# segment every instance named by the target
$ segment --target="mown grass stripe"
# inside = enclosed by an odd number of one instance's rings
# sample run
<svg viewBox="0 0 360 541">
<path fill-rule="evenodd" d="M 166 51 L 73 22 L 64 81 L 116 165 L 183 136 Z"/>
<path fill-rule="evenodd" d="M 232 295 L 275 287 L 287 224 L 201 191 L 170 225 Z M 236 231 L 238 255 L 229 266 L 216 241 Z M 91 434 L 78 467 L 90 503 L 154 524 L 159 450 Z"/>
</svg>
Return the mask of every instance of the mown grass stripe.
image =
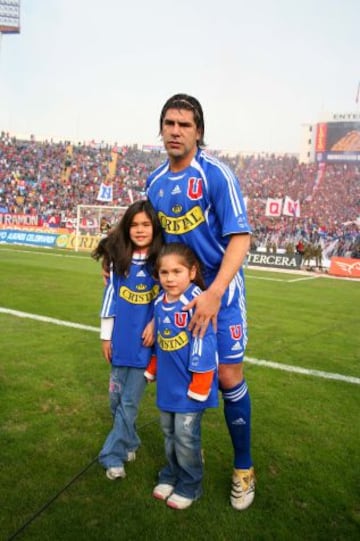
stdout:
<svg viewBox="0 0 360 541">
<path fill-rule="evenodd" d="M 311 376 L 355 384 L 360 384 L 360 378 L 311 369 L 307 369 L 291 365 L 283 364 L 272 361 L 255 359 L 245 356 L 245 360 L 247 363 L 274 369 Z M 30 313 L 0 307 L 0 313 L 3 313 L 17 317 L 31 319 L 47 323 L 79 329 L 94 332 L 100 332 L 100 328 L 72 322 L 57 319 Z"/>
</svg>

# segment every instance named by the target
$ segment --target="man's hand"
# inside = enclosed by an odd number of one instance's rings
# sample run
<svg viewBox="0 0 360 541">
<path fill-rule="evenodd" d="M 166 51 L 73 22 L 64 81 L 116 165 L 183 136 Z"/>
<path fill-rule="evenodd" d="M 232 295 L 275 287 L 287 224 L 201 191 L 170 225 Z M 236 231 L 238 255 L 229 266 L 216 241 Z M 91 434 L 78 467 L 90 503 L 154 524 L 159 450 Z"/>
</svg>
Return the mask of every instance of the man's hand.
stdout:
<svg viewBox="0 0 360 541">
<path fill-rule="evenodd" d="M 202 293 L 182 309 L 187 311 L 193 308 L 196 309 L 188 327 L 194 337 L 197 336 L 201 338 L 204 336 L 210 321 L 211 320 L 215 333 L 217 329 L 217 315 L 220 309 L 221 303 L 221 297 L 209 289 Z"/>
<path fill-rule="evenodd" d="M 183 308 L 183 310 L 188 310 L 195 307 L 195 312 L 189 324 L 189 330 L 192 331 L 193 336 L 203 337 L 211 320 L 216 333 L 217 327 L 217 315 L 220 309 L 222 297 L 229 285 L 241 266 L 245 258 L 249 248 L 250 238 L 250 234 L 235 234 L 230 237 L 229 242 L 224 254 L 220 268 L 214 280 L 211 284 L 209 288 Z"/>
</svg>

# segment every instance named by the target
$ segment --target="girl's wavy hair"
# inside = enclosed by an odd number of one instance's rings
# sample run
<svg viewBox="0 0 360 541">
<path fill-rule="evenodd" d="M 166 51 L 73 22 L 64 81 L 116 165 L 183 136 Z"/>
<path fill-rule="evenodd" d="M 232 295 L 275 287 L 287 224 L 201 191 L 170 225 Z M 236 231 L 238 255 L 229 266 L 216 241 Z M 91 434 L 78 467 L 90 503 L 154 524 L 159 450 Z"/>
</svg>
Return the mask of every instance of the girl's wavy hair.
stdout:
<svg viewBox="0 0 360 541">
<path fill-rule="evenodd" d="M 163 243 L 163 235 L 161 226 L 157 216 L 151 204 L 148 200 L 141 200 L 134 203 L 128 207 L 118 224 L 111 230 L 107 236 L 100 241 L 98 245 L 90 255 L 97 260 L 102 259 L 103 268 L 108 269 L 111 263 L 115 272 L 120 275 L 124 276 L 128 273 L 131 263 L 133 253 L 136 248 L 130 238 L 130 229 L 132 221 L 136 214 L 143 212 L 147 215 L 152 224 L 153 230 L 153 238 L 150 246 L 148 250 L 147 261 L 149 272 L 153 272 L 157 256 Z"/>
<path fill-rule="evenodd" d="M 162 131 L 163 123 L 165 115 L 168 109 L 183 109 L 188 110 L 193 112 L 194 120 L 197 128 L 200 132 L 200 138 L 197 143 L 197 147 L 202 147 L 206 146 L 204 140 L 205 129 L 204 118 L 202 107 L 199 101 L 195 98 L 187 94 L 176 94 L 169 98 L 166 102 L 163 107 L 161 111 L 160 118 L 160 136 Z"/>
<path fill-rule="evenodd" d="M 159 270 L 161 265 L 161 261 L 164 256 L 172 255 L 176 255 L 181 259 L 181 263 L 190 270 L 194 266 L 196 270 L 196 274 L 194 279 L 192 282 L 199 286 L 203 290 L 207 289 L 203 278 L 201 266 L 200 262 L 191 248 L 185 244 L 176 242 L 163 245 L 160 251 L 156 260 L 155 269 L 155 275 L 158 280 L 159 274 Z"/>
</svg>

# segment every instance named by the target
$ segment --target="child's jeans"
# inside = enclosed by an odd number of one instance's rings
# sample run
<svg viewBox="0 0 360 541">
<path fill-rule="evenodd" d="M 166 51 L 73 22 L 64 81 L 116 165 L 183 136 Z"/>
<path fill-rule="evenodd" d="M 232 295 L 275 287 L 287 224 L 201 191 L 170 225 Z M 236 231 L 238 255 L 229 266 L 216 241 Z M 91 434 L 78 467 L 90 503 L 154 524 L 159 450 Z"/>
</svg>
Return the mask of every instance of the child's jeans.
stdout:
<svg viewBox="0 0 360 541">
<path fill-rule="evenodd" d="M 159 483 L 163 483 L 173 485 L 177 494 L 194 500 L 200 497 L 202 490 L 201 484 L 203 475 L 203 468 L 201 448 L 201 422 L 203 411 L 195 413 L 175 413 L 160 411 L 160 422 L 165 438 L 165 452 L 168 463 L 159 473 Z"/>
<path fill-rule="evenodd" d="M 128 452 L 136 450 L 140 444 L 140 439 L 137 433 L 135 424 L 138 412 L 139 404 L 146 386 L 146 382 L 143 368 L 123 367 L 112 367 L 111 371 L 109 388 L 110 408 L 113 415 L 113 427 L 108 436 L 100 453 L 99 458 L 100 463 L 106 468 L 122 466 L 126 460 Z"/>
</svg>

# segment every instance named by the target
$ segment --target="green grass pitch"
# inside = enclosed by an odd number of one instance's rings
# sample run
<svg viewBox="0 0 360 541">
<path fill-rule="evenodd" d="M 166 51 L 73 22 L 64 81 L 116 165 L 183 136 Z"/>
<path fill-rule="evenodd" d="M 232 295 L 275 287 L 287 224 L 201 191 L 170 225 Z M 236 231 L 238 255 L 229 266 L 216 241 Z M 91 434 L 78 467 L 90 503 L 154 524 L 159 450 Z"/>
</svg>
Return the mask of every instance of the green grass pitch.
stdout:
<svg viewBox="0 0 360 541">
<path fill-rule="evenodd" d="M 251 394 L 253 416 L 252 449 L 257 478 L 257 490 L 253 506 L 244 512 L 234 512 L 229 503 L 232 453 L 221 406 L 204 414 L 203 445 L 205 452 L 204 496 L 186 511 L 174 511 L 150 497 L 158 470 L 164 463 L 163 440 L 154 403 L 154 386 L 148 386 L 137 421 L 142 443 L 135 462 L 127 465 L 127 478 L 117 482 L 108 481 L 95 458 L 111 425 L 107 391 L 109 367 L 102 358 L 98 331 L 102 284 L 99 264 L 86 255 L 0 244 L 0 503 L 0 538 L 43 541 L 71 540 L 234 541 L 264 540 L 319 541 L 360 539 L 360 422 L 360 282 L 325 277 L 246 269 L 248 301 L 249 339 L 245 372 Z"/>
</svg>

